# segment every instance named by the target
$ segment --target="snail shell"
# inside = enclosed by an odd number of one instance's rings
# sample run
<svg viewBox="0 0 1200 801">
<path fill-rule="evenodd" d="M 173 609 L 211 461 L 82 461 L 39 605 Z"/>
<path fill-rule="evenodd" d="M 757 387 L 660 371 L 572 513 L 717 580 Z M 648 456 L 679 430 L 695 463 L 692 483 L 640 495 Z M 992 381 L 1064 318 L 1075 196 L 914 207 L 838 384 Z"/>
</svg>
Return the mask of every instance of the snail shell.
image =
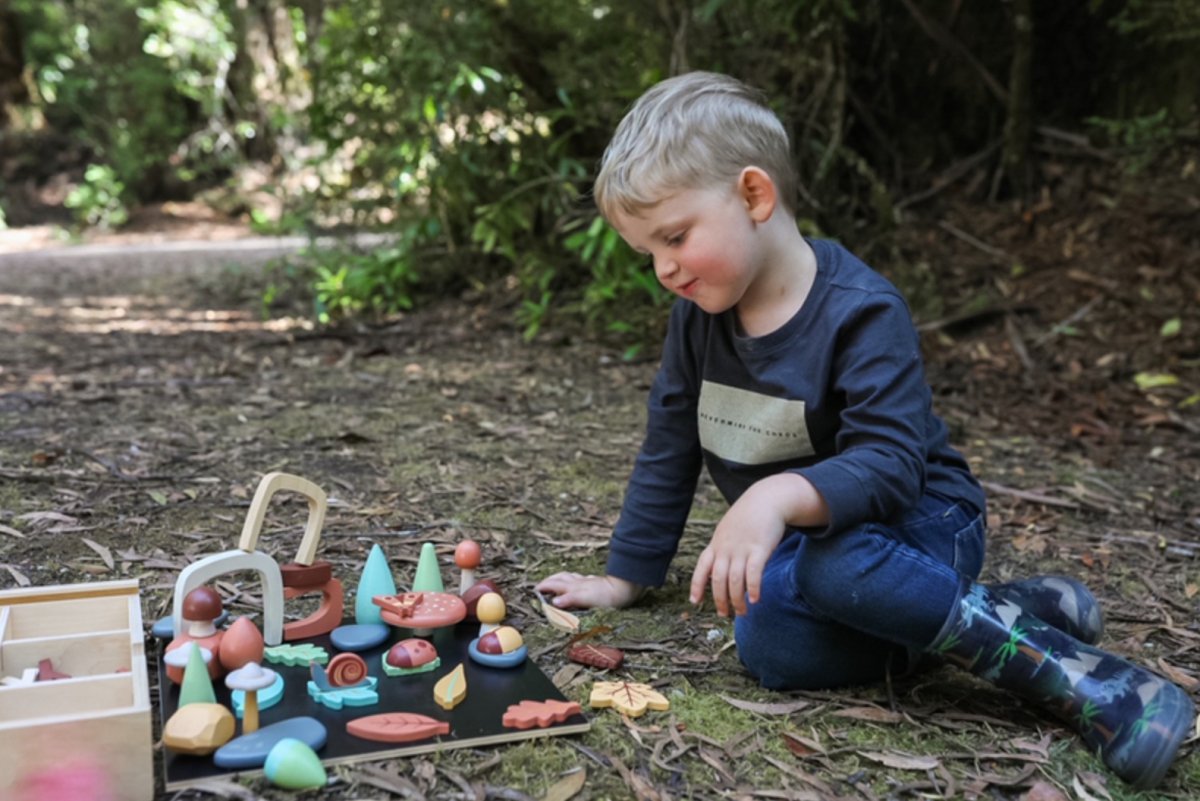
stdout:
<svg viewBox="0 0 1200 801">
<path fill-rule="evenodd" d="M 348 652 L 339 654 L 331 659 L 326 669 L 327 676 L 331 685 L 335 687 L 347 687 L 356 685 L 368 677 L 368 670 L 365 661 L 357 654 Z"/>
</svg>

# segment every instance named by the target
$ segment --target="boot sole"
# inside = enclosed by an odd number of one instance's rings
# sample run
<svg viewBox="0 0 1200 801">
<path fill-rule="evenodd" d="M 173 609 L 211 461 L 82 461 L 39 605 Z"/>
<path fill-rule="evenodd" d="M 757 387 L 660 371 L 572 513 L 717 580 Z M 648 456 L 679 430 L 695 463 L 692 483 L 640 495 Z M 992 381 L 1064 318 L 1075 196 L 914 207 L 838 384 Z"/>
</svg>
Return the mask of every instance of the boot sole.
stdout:
<svg viewBox="0 0 1200 801">
<path fill-rule="evenodd" d="M 1124 755 L 1123 766 L 1110 766 L 1120 777 L 1134 788 L 1139 790 L 1150 789 L 1160 784 L 1174 761 L 1180 745 L 1192 730 L 1195 716 L 1194 706 L 1189 696 L 1180 688 L 1172 683 L 1164 683 L 1164 691 L 1159 694 L 1164 708 L 1153 718 L 1151 726 L 1169 733 L 1164 739 L 1146 737 L 1138 748 Z"/>
</svg>

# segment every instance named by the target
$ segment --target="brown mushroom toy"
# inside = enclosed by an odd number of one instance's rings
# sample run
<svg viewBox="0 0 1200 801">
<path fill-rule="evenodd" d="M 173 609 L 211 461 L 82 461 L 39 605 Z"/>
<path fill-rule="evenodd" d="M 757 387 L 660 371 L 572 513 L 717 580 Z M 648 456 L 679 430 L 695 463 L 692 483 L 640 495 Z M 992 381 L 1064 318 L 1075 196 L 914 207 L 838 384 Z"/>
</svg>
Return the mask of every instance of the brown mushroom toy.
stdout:
<svg viewBox="0 0 1200 801">
<path fill-rule="evenodd" d="M 182 608 L 183 628 L 167 646 L 166 651 L 171 652 L 188 642 L 193 642 L 211 652 L 213 658 L 208 662 L 210 677 L 217 680 L 224 671 L 219 657 L 221 643 L 225 632 L 216 628 L 215 622 L 223 613 L 223 605 L 219 592 L 208 586 L 202 586 L 194 589 L 185 596 Z M 169 670 L 168 674 L 177 683 L 182 680 L 182 675 L 176 680 Z"/>
<path fill-rule="evenodd" d="M 257 693 L 275 683 L 277 676 L 275 671 L 264 668 L 256 662 L 249 662 L 243 667 L 230 673 L 225 680 L 226 686 L 232 690 L 242 690 L 245 694 L 245 701 L 243 719 L 243 734 L 249 734 L 259 729 L 259 713 Z"/>
<path fill-rule="evenodd" d="M 182 616 L 186 624 L 186 632 L 189 637 L 198 640 L 211 636 L 217 631 L 214 623 L 223 611 L 223 603 L 220 596 L 213 588 L 206 586 L 200 586 L 188 593 L 184 600 Z"/>
</svg>

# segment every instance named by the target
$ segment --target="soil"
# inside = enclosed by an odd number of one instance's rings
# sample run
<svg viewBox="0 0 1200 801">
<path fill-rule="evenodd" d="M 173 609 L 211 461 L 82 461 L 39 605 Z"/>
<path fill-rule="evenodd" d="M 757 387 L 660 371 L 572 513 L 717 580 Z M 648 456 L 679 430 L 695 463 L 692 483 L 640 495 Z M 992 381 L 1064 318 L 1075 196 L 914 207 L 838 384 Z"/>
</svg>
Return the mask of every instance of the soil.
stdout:
<svg viewBox="0 0 1200 801">
<path fill-rule="evenodd" d="M 139 577 L 148 623 L 167 612 L 177 571 L 194 557 L 235 547 L 250 497 L 263 473 L 280 470 L 311 478 L 331 496 L 320 551 L 352 587 L 371 542 L 383 544 L 399 576 L 411 572 L 420 542 L 434 541 L 445 555 L 465 535 L 483 543 L 485 573 L 499 579 L 540 663 L 567 691 L 585 699 L 588 674 L 566 668 L 560 635 L 540 623 L 531 584 L 557 569 L 597 570 L 640 436 L 653 357 L 626 362 L 617 347 L 561 333 L 528 343 L 487 293 L 451 298 L 382 322 L 318 330 L 301 314 L 263 319 L 259 273 L 163 256 L 162 269 L 127 269 L 121 251 L 38 267 L 9 255 L 0 269 L 0 587 Z M 988 580 L 1059 571 L 1081 578 L 1098 594 L 1108 615 L 1108 647 L 1168 674 L 1193 691 L 1199 678 L 1200 489 L 1200 200 L 1194 156 L 1169 159 L 1151 175 L 1130 176 L 1103 162 L 1065 160 L 1047 167 L 1041 201 L 1024 207 L 965 199 L 948 190 L 910 208 L 889 252 L 874 261 L 909 294 L 922 327 L 935 403 L 990 494 Z M 687 609 L 682 583 L 723 505 L 705 482 L 668 586 L 627 614 L 585 614 L 585 625 L 613 625 L 609 638 L 631 646 L 630 674 L 710 698 L 757 692 L 739 672 L 723 620 Z M 689 757 L 661 744 L 685 735 L 692 696 L 684 693 L 671 723 L 601 723 L 579 743 L 549 749 L 588 766 L 586 797 L 725 797 L 757 787 L 753 759 L 735 760 L 739 745 L 695 740 Z M 470 797 L 524 798 L 562 783 L 563 777 L 498 765 L 487 752 L 437 760 L 339 769 L 331 796 Z M 918 686 L 799 696 L 826 710 L 894 707 L 924 733 L 974 729 L 983 742 L 1031 737 L 1037 719 L 1027 715 L 1016 730 L 992 720 L 997 694 L 960 693 L 967 715 L 952 719 Z M 859 715 L 781 721 L 834 750 L 814 762 L 788 743 L 799 770 L 851 797 L 873 797 L 915 774 L 854 756 L 855 738 L 883 725 Z M 1095 769 L 1073 746 L 1039 762 L 1039 772 L 1007 785 L 993 772 L 939 755 L 952 784 L 1014 798 L 1042 779 L 1064 786 Z M 104 241 L 133 247 L 148 240 L 246 236 L 245 227 L 175 205 Z M 303 529 L 306 507 L 283 497 L 270 513 L 260 547 L 288 561 Z M 235 576 L 220 587 L 237 614 L 257 609 L 253 580 Z M 1200 793 L 1191 747 L 1165 789 L 1184 798 Z M 259 781 L 225 787 L 226 797 L 288 797 Z M 20 229 L 7 234 L 8 250 L 31 254 L 48 243 Z M 772 781 L 812 793 L 815 785 L 785 771 Z"/>
</svg>

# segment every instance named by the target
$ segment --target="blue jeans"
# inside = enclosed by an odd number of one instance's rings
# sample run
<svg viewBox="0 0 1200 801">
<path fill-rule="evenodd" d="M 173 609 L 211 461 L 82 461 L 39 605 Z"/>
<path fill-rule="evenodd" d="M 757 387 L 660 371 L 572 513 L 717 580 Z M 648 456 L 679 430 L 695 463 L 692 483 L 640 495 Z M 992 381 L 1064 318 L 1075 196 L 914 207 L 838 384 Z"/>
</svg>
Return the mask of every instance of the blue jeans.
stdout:
<svg viewBox="0 0 1200 801">
<path fill-rule="evenodd" d="M 962 575 L 976 580 L 982 567 L 985 535 L 984 517 L 969 505 L 927 493 L 916 506 L 889 524 L 870 523 L 820 539 L 791 530 L 776 549 L 764 569 L 760 600 L 735 620 L 735 636 L 741 661 L 763 686 L 772 689 L 823 689 L 882 680 L 891 660 L 894 673 L 909 664 L 911 654 L 922 651 L 933 642 L 958 599 Z"/>
</svg>

